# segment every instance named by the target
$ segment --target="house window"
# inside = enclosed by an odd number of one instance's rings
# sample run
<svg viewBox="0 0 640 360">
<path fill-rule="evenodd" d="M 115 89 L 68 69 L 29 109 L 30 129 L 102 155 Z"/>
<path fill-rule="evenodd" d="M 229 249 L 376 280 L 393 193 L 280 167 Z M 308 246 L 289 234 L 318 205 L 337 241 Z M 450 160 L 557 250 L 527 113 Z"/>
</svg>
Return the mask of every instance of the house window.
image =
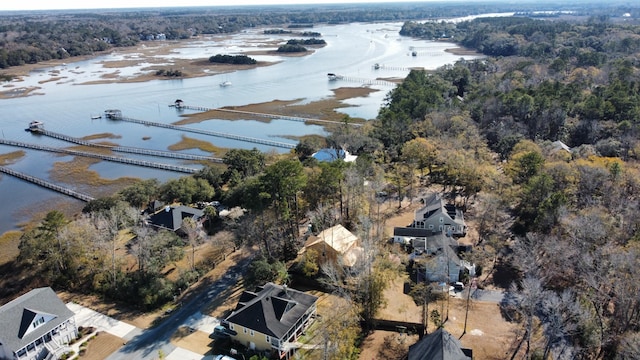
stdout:
<svg viewBox="0 0 640 360">
<path fill-rule="evenodd" d="M 444 219 L 443 221 L 443 217 L 440 217 L 439 220 L 440 223 L 443 223 Z"/>
<path fill-rule="evenodd" d="M 243 333 L 246 334 L 247 332 L 247 328 L 243 328 Z"/>
<path fill-rule="evenodd" d="M 234 328 L 234 324 L 229 324 L 229 326 L 231 330 L 236 330 Z"/>
<path fill-rule="evenodd" d="M 36 328 L 41 324 L 45 323 L 44 322 L 44 318 L 42 317 L 39 318 L 33 322 L 33 327 Z"/>
<path fill-rule="evenodd" d="M 26 349 L 22 348 L 24 349 L 21 349 L 21 350 L 17 352 L 17 356 L 20 357 L 22 357 L 26 355 Z"/>
<path fill-rule="evenodd" d="M 253 338 L 254 334 L 254 330 L 250 330 L 250 334 Z"/>
<path fill-rule="evenodd" d="M 271 340 L 270 336 L 266 335 L 266 342 L 269 343 L 271 342 Z"/>
<path fill-rule="evenodd" d="M 434 225 L 433 224 L 429 224 L 428 228 L 431 229 L 435 228 L 434 227 Z"/>
</svg>

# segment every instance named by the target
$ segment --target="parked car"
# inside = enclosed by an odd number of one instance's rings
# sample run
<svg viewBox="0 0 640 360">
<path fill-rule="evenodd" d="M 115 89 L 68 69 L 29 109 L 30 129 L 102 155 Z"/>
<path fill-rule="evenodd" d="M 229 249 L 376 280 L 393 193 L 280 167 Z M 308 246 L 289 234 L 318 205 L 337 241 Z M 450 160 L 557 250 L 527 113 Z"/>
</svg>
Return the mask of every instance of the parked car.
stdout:
<svg viewBox="0 0 640 360">
<path fill-rule="evenodd" d="M 453 285 L 455 291 L 460 291 L 464 290 L 464 284 L 461 282 L 455 282 Z"/>
<path fill-rule="evenodd" d="M 221 339 L 230 337 L 230 334 L 225 327 L 221 325 L 218 325 L 214 327 L 214 330 L 212 334 L 212 337 Z"/>
</svg>

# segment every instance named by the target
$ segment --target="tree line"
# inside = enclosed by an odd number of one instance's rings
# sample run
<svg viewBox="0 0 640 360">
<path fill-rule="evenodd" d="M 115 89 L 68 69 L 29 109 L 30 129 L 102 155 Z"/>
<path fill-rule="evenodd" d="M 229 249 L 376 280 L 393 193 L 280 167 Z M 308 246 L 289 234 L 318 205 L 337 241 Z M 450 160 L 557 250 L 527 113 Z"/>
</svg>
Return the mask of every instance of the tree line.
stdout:
<svg viewBox="0 0 640 360">
<path fill-rule="evenodd" d="M 497 5 L 485 5 L 461 7 L 447 4 L 372 4 L 367 6 L 339 5 L 313 6 L 313 11 L 308 11 L 308 6 L 294 7 L 259 7 L 227 8 L 217 7 L 192 9 L 188 8 L 147 9 L 131 11 L 112 11 L 91 10 L 59 12 L 38 11 L 34 12 L 0 14 L 0 69 L 56 59 L 65 59 L 83 55 L 90 55 L 115 48 L 135 45 L 154 35 L 163 34 L 167 40 L 179 40 L 201 35 L 234 33 L 249 28 L 287 24 L 291 27 L 297 24 L 332 23 L 384 21 L 400 21 L 447 17 L 464 16 L 474 13 L 505 11 Z M 517 5 L 508 10 L 521 11 L 536 9 L 530 5 Z"/>
</svg>

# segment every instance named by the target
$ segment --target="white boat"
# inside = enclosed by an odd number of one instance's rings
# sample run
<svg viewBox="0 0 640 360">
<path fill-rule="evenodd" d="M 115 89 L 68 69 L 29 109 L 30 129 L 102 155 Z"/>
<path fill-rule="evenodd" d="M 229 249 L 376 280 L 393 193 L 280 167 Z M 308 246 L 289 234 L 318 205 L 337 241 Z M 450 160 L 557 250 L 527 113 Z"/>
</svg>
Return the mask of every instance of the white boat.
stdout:
<svg viewBox="0 0 640 360">
<path fill-rule="evenodd" d="M 220 83 L 221 88 L 222 87 L 225 87 L 230 86 L 233 84 L 230 81 L 226 80 Z"/>
</svg>

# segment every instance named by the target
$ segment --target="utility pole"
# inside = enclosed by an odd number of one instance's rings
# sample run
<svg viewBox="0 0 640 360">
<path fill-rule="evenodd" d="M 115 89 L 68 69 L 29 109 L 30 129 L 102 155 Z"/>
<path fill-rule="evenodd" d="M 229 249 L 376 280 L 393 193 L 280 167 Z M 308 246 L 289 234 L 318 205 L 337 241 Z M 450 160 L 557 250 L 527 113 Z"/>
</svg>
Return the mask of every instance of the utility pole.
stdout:
<svg viewBox="0 0 640 360">
<path fill-rule="evenodd" d="M 468 291 L 466 305 L 465 317 L 463 333 L 461 337 L 465 335 L 466 334 L 467 324 L 468 314 L 470 299 L 470 294 L 473 286 L 474 289 L 475 287 L 475 278 L 469 281 L 469 286 L 467 290 Z"/>
</svg>

